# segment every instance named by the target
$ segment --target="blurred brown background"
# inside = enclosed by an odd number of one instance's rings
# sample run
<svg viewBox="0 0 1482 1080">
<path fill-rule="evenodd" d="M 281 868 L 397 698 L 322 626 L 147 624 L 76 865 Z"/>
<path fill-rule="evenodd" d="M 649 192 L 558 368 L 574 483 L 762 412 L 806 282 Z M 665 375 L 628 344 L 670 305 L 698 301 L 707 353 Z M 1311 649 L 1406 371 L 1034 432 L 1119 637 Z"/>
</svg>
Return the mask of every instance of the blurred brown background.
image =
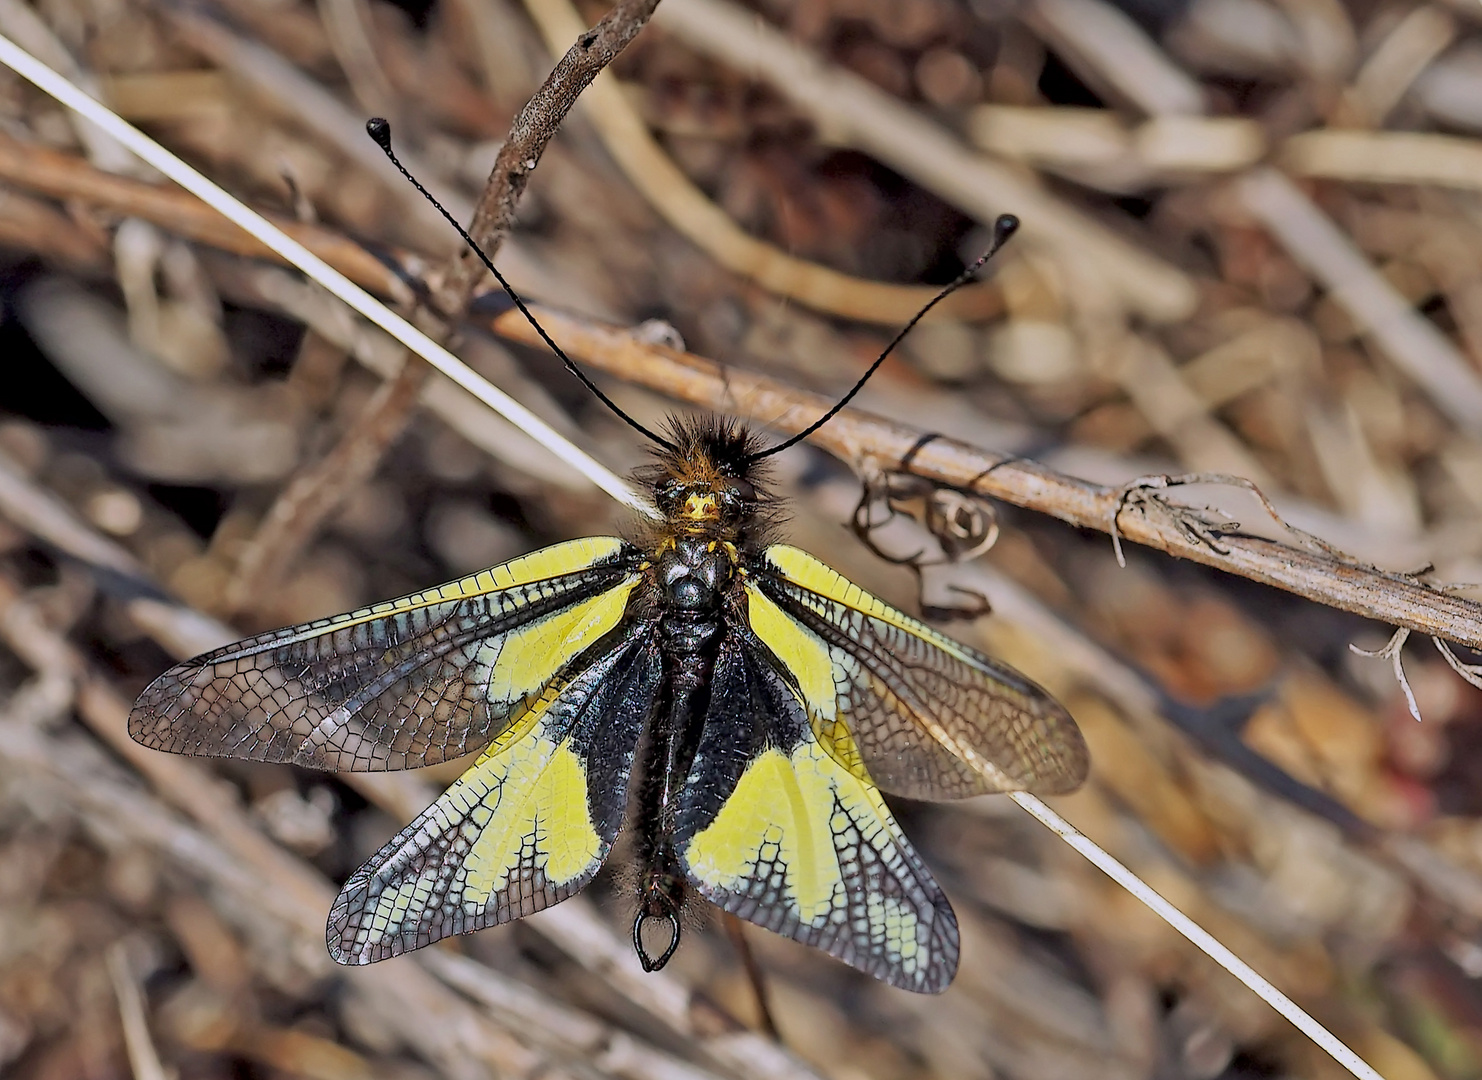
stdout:
<svg viewBox="0 0 1482 1080">
<path fill-rule="evenodd" d="M 1232 1078 L 1341 1076 L 1302 1036 L 1004 799 L 899 809 L 964 923 L 963 970 L 945 996 L 917 999 L 759 931 L 750 934 L 786 1051 L 765 1039 L 742 963 L 718 920 L 691 935 L 663 975 L 642 976 L 623 941 L 630 913 L 620 874 L 546 915 L 363 970 L 334 970 L 320 936 L 333 889 L 457 770 L 352 781 L 280 767 L 188 762 L 131 749 L 121 730 L 127 703 L 174 658 L 253 632 L 419 589 L 559 539 L 625 527 L 628 515 L 442 382 L 396 373 L 399 351 L 293 272 L 253 257 L 190 215 L 194 202 L 6 70 L 0 81 L 0 1072 L 19 1078 L 433 1077 Z M 840 393 L 919 303 L 984 248 L 995 213 L 1018 213 L 1023 233 L 950 313 L 918 328 L 860 401 L 865 409 L 1109 484 L 1156 472 L 1219 471 L 1256 480 L 1287 520 L 1366 562 L 1447 582 L 1482 580 L 1482 8 L 1475 0 L 1125 0 L 668 0 L 543 157 L 499 261 L 533 298 L 667 342 L 822 393 Z M 927 572 L 928 600 L 986 593 L 997 614 L 950 629 L 1016 664 L 1065 699 L 1092 743 L 1092 782 L 1055 805 L 1294 997 L 1392 1080 L 1482 1076 L 1482 696 L 1422 640 L 1404 654 L 1418 724 L 1388 662 L 1350 651 L 1383 647 L 1390 629 L 1134 547 L 1119 570 L 1107 539 L 1003 507 L 999 543 L 978 562 Z M 456 250 L 455 239 L 363 136 L 365 115 L 391 116 L 408 162 L 466 218 L 512 116 L 599 4 L 515 0 L 0 0 L 0 29 L 248 201 L 314 233 L 364 245 L 363 279 L 393 293 Z M 845 532 L 860 480 L 821 452 L 800 446 L 776 461 L 793 540 L 908 609 L 917 586 Z M 643 447 L 545 354 L 499 340 L 470 320 L 457 352 L 619 471 L 643 461 Z M 613 397 L 650 422 L 677 405 L 608 379 Z M 1195 495 L 1257 525 L 1255 502 L 1207 487 Z"/>
</svg>

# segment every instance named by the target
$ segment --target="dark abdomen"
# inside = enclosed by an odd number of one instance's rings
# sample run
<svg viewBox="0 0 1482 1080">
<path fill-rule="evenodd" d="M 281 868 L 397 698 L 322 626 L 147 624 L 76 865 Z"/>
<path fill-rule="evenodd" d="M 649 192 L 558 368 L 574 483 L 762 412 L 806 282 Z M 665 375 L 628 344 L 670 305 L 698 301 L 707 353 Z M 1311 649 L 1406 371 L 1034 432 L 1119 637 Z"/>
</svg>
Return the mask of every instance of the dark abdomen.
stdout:
<svg viewBox="0 0 1482 1080">
<path fill-rule="evenodd" d="M 722 588 L 730 579 L 730 563 L 724 554 L 709 550 L 704 541 L 680 539 L 656 561 L 655 570 L 664 599 L 658 628 L 663 661 L 663 692 L 639 753 L 636 799 L 632 814 L 640 876 L 638 909 L 633 926 L 634 945 L 645 970 L 656 970 L 667 962 L 680 941 L 680 914 L 686 899 L 686 883 L 672 842 L 678 793 L 686 781 L 699 743 L 720 636 Z"/>
</svg>

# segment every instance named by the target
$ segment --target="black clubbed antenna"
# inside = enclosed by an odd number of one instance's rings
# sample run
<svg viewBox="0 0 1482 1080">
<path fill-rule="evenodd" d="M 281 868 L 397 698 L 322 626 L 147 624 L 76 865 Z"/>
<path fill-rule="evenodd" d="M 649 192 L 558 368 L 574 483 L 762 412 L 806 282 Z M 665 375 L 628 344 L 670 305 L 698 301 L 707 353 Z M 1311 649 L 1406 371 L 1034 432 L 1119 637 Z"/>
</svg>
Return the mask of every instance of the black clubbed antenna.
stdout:
<svg viewBox="0 0 1482 1080">
<path fill-rule="evenodd" d="M 910 331 L 917 325 L 924 316 L 949 295 L 970 281 L 979 270 L 997 253 L 1019 228 L 1020 222 L 1016 216 L 1005 214 L 998 217 L 994 223 L 992 243 L 988 250 L 931 299 L 896 335 L 850 390 L 820 418 L 808 427 L 781 443 L 751 456 L 748 460 L 753 462 L 780 452 L 800 442 L 818 430 L 842 410 L 859 392 Z"/>
<path fill-rule="evenodd" d="M 629 415 L 614 402 L 586 375 L 550 336 L 493 262 L 466 230 L 399 160 L 391 145 L 391 125 L 385 118 L 373 117 L 366 122 L 366 130 L 396 168 L 438 211 L 455 230 L 495 278 L 520 312 L 544 342 L 572 373 L 608 408 L 628 425 L 656 444 L 670 451 L 678 450 L 673 443 L 652 431 Z"/>
</svg>

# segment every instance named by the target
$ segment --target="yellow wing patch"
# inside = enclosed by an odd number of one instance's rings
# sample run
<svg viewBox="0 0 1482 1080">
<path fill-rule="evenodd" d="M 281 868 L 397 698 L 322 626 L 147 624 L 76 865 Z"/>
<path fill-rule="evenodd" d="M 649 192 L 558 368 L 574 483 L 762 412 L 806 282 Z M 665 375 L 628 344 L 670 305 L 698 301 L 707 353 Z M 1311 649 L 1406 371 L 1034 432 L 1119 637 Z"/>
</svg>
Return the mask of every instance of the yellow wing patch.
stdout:
<svg viewBox="0 0 1482 1080">
<path fill-rule="evenodd" d="M 836 711 L 835 700 L 834 660 L 828 648 L 818 637 L 807 632 L 758 589 L 754 582 L 747 581 L 748 618 L 751 629 L 785 665 L 792 674 L 805 700 L 809 705 L 832 718 Z"/>
<path fill-rule="evenodd" d="M 830 832 L 817 833 L 820 822 L 828 829 L 833 815 L 834 787 L 825 771 L 806 758 L 796 763 L 775 749 L 768 749 L 753 761 L 712 825 L 692 839 L 686 853 L 692 873 L 708 885 L 733 891 L 751 875 L 783 872 L 787 898 L 802 923 L 817 924 L 841 901 L 843 882 Z"/>
<path fill-rule="evenodd" d="M 567 885 L 594 867 L 603 845 L 589 818 L 587 780 L 584 766 L 565 741 L 551 741 L 538 721 L 533 731 L 523 738 L 490 748 L 447 792 L 456 803 L 474 799 L 466 813 L 479 834 L 463 864 L 468 876 L 463 903 L 484 907 L 495 893 L 507 888 L 511 875 L 529 854 L 527 870 L 540 870 L 552 885 Z M 559 691 L 548 690 L 532 713 L 543 714 Z"/>
<path fill-rule="evenodd" d="M 688 875 L 705 894 L 732 912 L 824 949 L 899 985 L 941 989 L 956 963 L 955 951 L 931 947 L 943 928 L 926 924 L 917 909 L 934 913 L 938 893 L 876 790 L 840 765 L 815 740 L 805 739 L 789 755 L 770 747 L 754 758 L 712 823 L 692 837 L 683 853 Z M 885 890 L 886 881 L 903 883 L 894 893 Z"/>
<path fill-rule="evenodd" d="M 440 881 L 451 868 L 460 883 L 447 897 L 469 918 L 508 901 L 503 894 L 568 890 L 585 882 L 599 868 L 606 849 L 590 818 L 586 769 L 563 735 L 552 738 L 544 716 L 564 688 L 549 688 L 520 723 L 485 752 L 419 819 L 426 833 L 443 835 L 457 831 L 468 846 L 457 867 L 429 864 L 425 873 L 409 875 L 378 896 L 359 922 L 357 946 L 364 951 L 402 933 L 409 923 L 424 922 Z"/>
<path fill-rule="evenodd" d="M 529 735 L 483 755 L 443 796 L 454 806 L 462 808 L 478 835 L 463 863 L 468 878 L 462 898 L 465 905 L 486 906 L 493 895 L 507 888 L 512 875 L 529 855 L 525 871 L 539 870 L 552 885 L 567 885 L 595 867 L 602 844 L 589 818 L 586 772 L 580 760 L 565 742 L 552 742 L 538 724 Z M 554 695 L 548 693 L 536 711 L 542 712 Z"/>
<path fill-rule="evenodd" d="M 793 583 L 854 610 L 881 620 L 914 636 L 922 638 L 949 655 L 963 661 L 974 662 L 978 655 L 949 637 L 939 633 L 874 596 L 818 559 L 799 549 L 788 545 L 773 545 L 766 550 L 766 557 Z"/>
<path fill-rule="evenodd" d="M 537 690 L 583 650 L 616 626 L 623 616 L 629 596 L 640 579 L 636 576 L 598 595 L 507 634 L 492 650 L 496 658 L 491 666 L 487 685 L 489 699 L 495 701 L 514 701 Z"/>
<path fill-rule="evenodd" d="M 751 629 L 793 675 L 816 737 L 837 763 L 860 779 L 869 782 L 869 776 L 856 745 L 839 715 L 837 683 L 856 675 L 857 666 L 847 654 L 834 654 L 816 634 L 808 631 L 760 591 L 754 581 L 747 581 L 748 617 Z"/>
</svg>

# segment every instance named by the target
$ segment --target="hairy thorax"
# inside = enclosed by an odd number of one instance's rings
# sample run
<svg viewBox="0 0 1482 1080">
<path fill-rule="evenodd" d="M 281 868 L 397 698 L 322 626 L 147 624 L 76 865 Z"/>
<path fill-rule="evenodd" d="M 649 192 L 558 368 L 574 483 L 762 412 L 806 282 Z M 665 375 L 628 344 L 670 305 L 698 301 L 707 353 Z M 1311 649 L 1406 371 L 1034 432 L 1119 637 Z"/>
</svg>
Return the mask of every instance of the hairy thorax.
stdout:
<svg viewBox="0 0 1482 1080">
<path fill-rule="evenodd" d="M 768 525 L 770 500 L 755 460 L 756 442 L 747 430 L 713 420 L 673 427 L 674 450 L 660 454 L 658 464 L 642 478 L 663 518 L 648 538 L 645 570 L 660 608 L 660 631 L 672 656 L 697 658 L 714 644 L 728 604 L 736 604 L 748 554 L 758 550 Z"/>
</svg>

